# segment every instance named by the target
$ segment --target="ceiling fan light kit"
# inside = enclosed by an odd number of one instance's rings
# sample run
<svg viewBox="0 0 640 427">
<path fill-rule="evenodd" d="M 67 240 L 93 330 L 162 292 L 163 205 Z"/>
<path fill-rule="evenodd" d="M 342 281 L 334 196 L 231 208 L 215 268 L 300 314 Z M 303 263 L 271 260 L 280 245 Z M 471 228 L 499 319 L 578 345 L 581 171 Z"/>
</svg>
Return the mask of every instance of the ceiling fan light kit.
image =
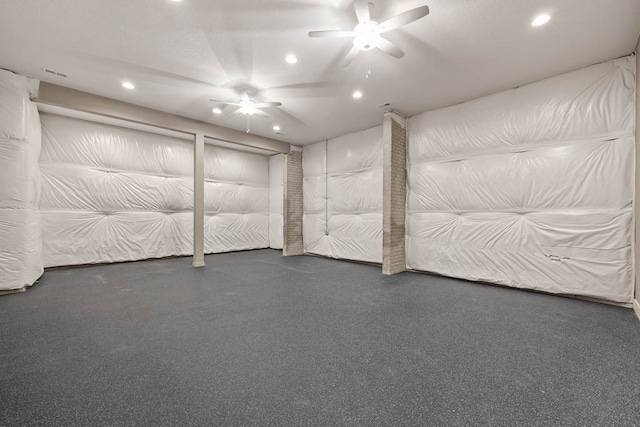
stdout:
<svg viewBox="0 0 640 427">
<path fill-rule="evenodd" d="M 355 27 L 354 31 L 356 35 L 355 36 L 353 41 L 353 45 L 359 49 L 365 51 L 373 49 L 377 47 L 379 43 L 380 36 L 378 30 L 377 32 L 378 23 L 374 21 L 369 21 L 360 23 Z"/>
<path fill-rule="evenodd" d="M 248 105 L 242 105 L 237 111 L 238 113 L 246 115 L 252 115 L 257 113 L 258 109 L 250 104 L 246 104 Z"/>
</svg>

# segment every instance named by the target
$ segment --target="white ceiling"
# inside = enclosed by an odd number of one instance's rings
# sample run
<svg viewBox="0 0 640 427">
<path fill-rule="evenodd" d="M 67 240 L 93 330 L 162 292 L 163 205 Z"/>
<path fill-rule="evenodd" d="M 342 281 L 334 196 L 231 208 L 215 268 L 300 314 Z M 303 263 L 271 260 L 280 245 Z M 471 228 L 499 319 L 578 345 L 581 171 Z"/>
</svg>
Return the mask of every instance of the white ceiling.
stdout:
<svg viewBox="0 0 640 427">
<path fill-rule="evenodd" d="M 251 117 L 251 132 L 300 145 L 307 144 L 381 124 L 384 104 L 407 116 L 517 86 L 633 52 L 640 32 L 640 0 L 373 0 L 372 18 L 378 21 L 426 3 L 432 11 L 427 17 L 385 35 L 407 53 L 399 60 L 377 51 L 361 53 L 347 69 L 339 64 L 351 45 L 350 39 L 309 39 L 308 30 L 342 29 L 351 30 L 357 22 L 350 0 L 145 0 L 10 0 L 0 2 L 0 67 L 49 82 L 225 126 L 245 130 L 247 118 L 226 108 L 221 116 L 213 115 L 211 98 L 233 101 L 240 99 L 235 89 L 249 88 L 256 100 L 282 102 L 282 107 L 265 110 L 271 118 Z M 529 25 L 533 18 L 544 11 L 553 17 L 546 26 L 534 28 Z M 288 53 L 295 53 L 300 61 L 292 66 L 283 60 Z M 137 86 L 133 92 L 121 87 L 122 80 L 130 80 Z M 43 67 L 67 74 L 67 78 L 46 74 Z M 356 88 L 365 94 L 359 101 L 350 96 Z M 281 125 L 281 136 L 271 129 L 274 124 Z M 364 79 L 369 68 L 373 75 Z"/>
</svg>

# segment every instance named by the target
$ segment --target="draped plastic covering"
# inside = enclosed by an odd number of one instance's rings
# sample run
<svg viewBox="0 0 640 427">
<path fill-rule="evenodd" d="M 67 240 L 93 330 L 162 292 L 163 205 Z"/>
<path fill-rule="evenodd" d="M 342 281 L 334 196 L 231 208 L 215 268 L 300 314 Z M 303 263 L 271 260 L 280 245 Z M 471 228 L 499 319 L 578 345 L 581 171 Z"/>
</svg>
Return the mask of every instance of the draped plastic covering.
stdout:
<svg viewBox="0 0 640 427">
<path fill-rule="evenodd" d="M 20 289 L 33 284 L 43 274 L 43 266 L 41 246 L 40 217 L 38 210 L 40 195 L 40 176 L 38 168 L 38 160 L 41 144 L 40 120 L 36 106 L 30 100 L 30 95 L 36 91 L 37 82 L 4 70 L 0 70 L 0 290 L 9 290 Z"/>
<path fill-rule="evenodd" d="M 269 203 L 269 247 L 275 249 L 283 249 L 283 217 L 284 195 L 284 168 L 285 154 L 274 155 L 269 158 L 269 184 L 270 188 Z"/>
<path fill-rule="evenodd" d="M 303 195 L 304 199 L 303 238 L 306 252 L 330 257 L 382 263 L 382 127 L 378 126 L 370 129 L 303 147 Z"/>
<path fill-rule="evenodd" d="M 565 294 L 588 296 L 626 303 L 632 301 L 633 287 L 632 243 L 632 208 L 634 189 L 634 111 L 635 65 L 630 56 L 455 106 L 418 115 L 409 120 L 408 161 L 407 263 L 409 268 L 456 277 Z"/>
<path fill-rule="evenodd" d="M 45 266 L 53 266 L 122 261 L 192 254 L 193 224 L 193 142 L 47 114 L 42 114 L 43 144 L 40 165 L 43 181 L 41 208 Z M 266 156 L 206 145 L 205 150 L 205 252 L 210 253 L 269 247 L 269 164 Z"/>
</svg>

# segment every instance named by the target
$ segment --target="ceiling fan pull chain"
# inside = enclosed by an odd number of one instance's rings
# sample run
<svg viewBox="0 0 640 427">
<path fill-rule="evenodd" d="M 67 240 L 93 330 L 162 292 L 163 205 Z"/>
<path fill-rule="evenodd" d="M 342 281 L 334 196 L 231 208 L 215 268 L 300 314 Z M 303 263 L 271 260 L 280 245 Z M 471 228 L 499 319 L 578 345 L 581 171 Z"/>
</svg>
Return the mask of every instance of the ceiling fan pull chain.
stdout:
<svg viewBox="0 0 640 427">
<path fill-rule="evenodd" d="M 368 51 L 366 52 L 367 60 L 367 72 L 365 76 L 365 79 L 369 79 L 369 78 L 371 75 L 371 56 L 370 51 Z"/>
</svg>

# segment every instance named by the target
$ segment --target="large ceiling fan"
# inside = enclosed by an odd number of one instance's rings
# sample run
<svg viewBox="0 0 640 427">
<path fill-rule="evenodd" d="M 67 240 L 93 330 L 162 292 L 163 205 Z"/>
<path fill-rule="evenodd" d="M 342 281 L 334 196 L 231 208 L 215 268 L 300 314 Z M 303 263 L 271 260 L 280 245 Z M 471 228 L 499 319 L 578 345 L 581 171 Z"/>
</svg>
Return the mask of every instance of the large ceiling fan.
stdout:
<svg viewBox="0 0 640 427">
<path fill-rule="evenodd" d="M 349 37 L 353 38 L 353 46 L 344 58 L 343 65 L 345 67 L 350 64 L 360 51 L 367 51 L 376 48 L 396 58 L 401 58 L 405 53 L 397 46 L 388 40 L 382 37 L 381 34 L 398 28 L 426 16 L 430 12 L 427 5 L 415 8 L 399 14 L 380 23 L 370 19 L 369 3 L 365 0 L 354 0 L 353 5 L 359 22 L 352 31 L 334 30 L 312 31 L 308 33 L 310 37 L 327 38 L 334 38 Z"/>
<path fill-rule="evenodd" d="M 249 116 L 256 114 L 261 116 L 270 117 L 260 109 L 264 108 L 273 107 L 278 107 L 282 105 L 280 102 L 255 102 L 250 99 L 247 92 L 241 92 L 241 99 L 237 102 L 232 102 L 210 99 L 210 101 L 215 102 L 221 104 L 234 106 L 239 107 L 236 112 Z"/>
</svg>

